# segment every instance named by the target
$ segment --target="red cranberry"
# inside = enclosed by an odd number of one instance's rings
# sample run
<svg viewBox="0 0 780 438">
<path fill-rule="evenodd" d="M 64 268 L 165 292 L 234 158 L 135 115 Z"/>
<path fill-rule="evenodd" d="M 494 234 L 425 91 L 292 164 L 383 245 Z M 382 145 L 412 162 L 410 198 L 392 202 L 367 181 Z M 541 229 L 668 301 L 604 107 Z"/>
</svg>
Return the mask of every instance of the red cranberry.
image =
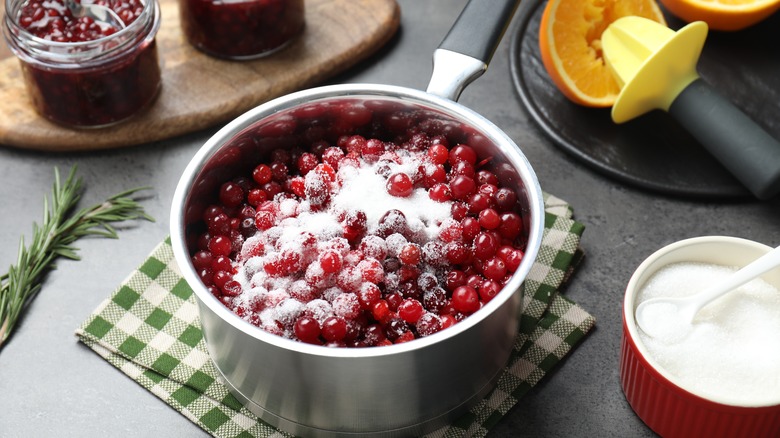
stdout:
<svg viewBox="0 0 780 438">
<path fill-rule="evenodd" d="M 431 313 L 424 313 L 419 319 L 416 324 L 416 328 L 418 333 L 422 336 L 428 336 L 441 330 L 442 326 L 440 319 L 435 315 Z"/>
<path fill-rule="evenodd" d="M 229 238 L 223 235 L 215 235 L 209 242 L 209 249 L 213 255 L 224 255 L 226 256 L 230 254 L 232 250 L 232 243 Z"/>
<path fill-rule="evenodd" d="M 456 311 L 466 314 L 470 314 L 476 311 L 480 308 L 480 304 L 478 292 L 473 287 L 467 286 L 460 286 L 453 291 L 452 298 L 452 304 Z"/>
<path fill-rule="evenodd" d="M 510 240 L 514 240 L 520 233 L 522 229 L 522 220 L 518 214 L 514 212 L 507 212 L 500 215 L 500 224 L 498 227 L 498 231 L 501 237 Z"/>
<path fill-rule="evenodd" d="M 498 228 L 501 223 L 501 219 L 496 211 L 491 208 L 487 208 L 479 213 L 479 224 L 483 229 L 492 230 Z"/>
<path fill-rule="evenodd" d="M 454 166 L 459 162 L 463 161 L 473 165 L 477 162 L 476 161 L 477 155 L 473 148 L 467 145 L 459 144 L 452 148 L 449 152 L 449 163 Z"/>
<path fill-rule="evenodd" d="M 213 258 L 212 254 L 210 252 L 201 250 L 197 252 L 193 255 L 192 260 L 193 265 L 196 270 L 206 269 L 210 268 Z"/>
<path fill-rule="evenodd" d="M 483 269 L 483 275 L 489 279 L 499 281 L 505 277 L 507 270 L 504 260 L 499 257 L 493 257 L 485 262 Z"/>
<path fill-rule="evenodd" d="M 413 324 L 417 322 L 424 313 L 424 309 L 422 303 L 415 299 L 405 299 L 401 304 L 398 309 L 398 314 L 400 318 L 409 323 Z"/>
<path fill-rule="evenodd" d="M 389 177 L 386 185 L 387 191 L 390 195 L 398 197 L 407 197 L 411 195 L 414 189 L 412 180 L 406 173 L 396 173 Z"/>
<path fill-rule="evenodd" d="M 449 157 L 449 151 L 445 145 L 441 144 L 434 144 L 430 146 L 427 152 L 428 157 L 432 163 L 441 165 L 447 162 Z"/>
<path fill-rule="evenodd" d="M 515 206 L 517 201 L 517 197 L 516 193 L 512 190 L 508 188 L 500 188 L 495 195 L 495 199 L 496 207 L 499 211 L 503 212 L 512 210 Z"/>
<path fill-rule="evenodd" d="M 482 302 L 486 303 L 493 299 L 501 290 L 502 286 L 498 282 L 494 281 L 484 281 L 480 286 L 478 291 L 480 298 Z"/>
<path fill-rule="evenodd" d="M 461 200 L 467 200 L 470 196 L 476 190 L 476 185 L 473 179 L 467 176 L 459 175 L 454 178 L 450 184 L 450 190 L 452 195 L 454 199 Z"/>
<path fill-rule="evenodd" d="M 321 329 L 322 336 L 328 341 L 340 341 L 347 335 L 347 325 L 345 320 L 340 317 L 332 316 L 324 319 Z"/>
<path fill-rule="evenodd" d="M 320 325 L 315 318 L 307 316 L 301 316 L 296 321 L 294 327 L 295 335 L 303 342 L 314 344 L 319 344 L 321 343 L 319 338 L 321 331 Z"/>
<path fill-rule="evenodd" d="M 235 207 L 241 204 L 244 200 L 244 191 L 239 185 L 232 182 L 228 182 L 221 185 L 219 196 L 220 202 L 224 205 L 228 207 Z"/>
<path fill-rule="evenodd" d="M 487 184 L 495 186 L 498 186 L 499 182 L 497 176 L 493 173 L 486 170 L 482 169 L 477 172 L 476 177 L 478 183 L 482 185 Z"/>
<path fill-rule="evenodd" d="M 253 170 L 252 177 L 259 185 L 263 185 L 270 182 L 272 178 L 272 173 L 271 169 L 268 165 L 264 164 L 260 164 Z"/>
<path fill-rule="evenodd" d="M 482 260 L 485 260 L 493 256 L 497 251 L 499 242 L 492 234 L 485 232 L 479 232 L 474 240 L 474 252 L 476 257 Z"/>
</svg>

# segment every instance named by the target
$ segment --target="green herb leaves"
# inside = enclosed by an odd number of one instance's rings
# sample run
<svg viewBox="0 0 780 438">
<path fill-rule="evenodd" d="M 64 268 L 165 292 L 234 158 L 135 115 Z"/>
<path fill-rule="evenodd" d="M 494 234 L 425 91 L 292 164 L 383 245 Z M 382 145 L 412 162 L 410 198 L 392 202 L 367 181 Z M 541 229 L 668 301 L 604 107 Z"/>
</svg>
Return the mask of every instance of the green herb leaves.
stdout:
<svg viewBox="0 0 780 438">
<path fill-rule="evenodd" d="M 44 216 L 41 226 L 33 222 L 32 243 L 25 247 L 24 237 L 20 241 L 17 262 L 9 268 L 8 272 L 0 276 L 0 349 L 11 334 L 21 314 L 41 289 L 42 282 L 47 272 L 55 268 L 54 263 L 58 256 L 78 261 L 77 248 L 71 245 L 78 239 L 85 236 L 95 236 L 117 238 L 117 234 L 111 223 L 139 219 L 153 220 L 132 197 L 137 192 L 146 188 L 136 188 L 114 195 L 102 203 L 82 210 L 74 211 L 83 190 L 82 180 L 76 177 L 76 168 L 73 167 L 65 181 L 61 182 L 59 171 L 55 167 L 55 180 L 50 200 L 44 198 Z"/>
</svg>

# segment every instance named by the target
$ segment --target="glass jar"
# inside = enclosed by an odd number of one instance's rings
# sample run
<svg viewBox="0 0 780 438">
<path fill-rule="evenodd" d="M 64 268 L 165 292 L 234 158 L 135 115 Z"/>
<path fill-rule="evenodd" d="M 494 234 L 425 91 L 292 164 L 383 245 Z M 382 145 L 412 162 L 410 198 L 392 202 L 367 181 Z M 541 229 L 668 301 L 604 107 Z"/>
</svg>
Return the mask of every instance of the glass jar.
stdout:
<svg viewBox="0 0 780 438">
<path fill-rule="evenodd" d="M 5 0 L 4 35 L 10 48 L 19 59 L 28 94 L 36 111 L 49 120 L 70 127 L 95 128 L 116 124 L 134 115 L 151 104 L 160 92 L 161 74 L 155 40 L 155 36 L 160 25 L 160 9 L 157 0 L 138 0 L 136 11 L 131 14 L 136 19 L 128 18 L 128 10 L 118 13 L 128 25 L 112 34 L 85 41 L 52 41 L 66 39 L 58 29 L 62 23 L 70 14 L 60 0 Z M 31 16 L 30 8 L 48 8 L 54 16 L 31 22 L 43 14 Z M 41 23 L 47 24 L 41 31 Z"/>
<path fill-rule="evenodd" d="M 302 32 L 304 25 L 304 0 L 179 0 L 181 25 L 185 35 L 190 44 L 208 54 L 223 58 L 238 60 L 252 59 L 268 55 L 282 48 Z"/>
</svg>

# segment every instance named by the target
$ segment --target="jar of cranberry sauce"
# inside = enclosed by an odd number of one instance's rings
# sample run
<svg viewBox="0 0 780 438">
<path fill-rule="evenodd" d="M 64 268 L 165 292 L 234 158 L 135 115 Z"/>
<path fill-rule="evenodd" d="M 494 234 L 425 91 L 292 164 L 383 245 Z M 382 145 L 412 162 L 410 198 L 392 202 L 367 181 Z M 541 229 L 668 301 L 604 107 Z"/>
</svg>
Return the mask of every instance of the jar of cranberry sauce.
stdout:
<svg viewBox="0 0 780 438">
<path fill-rule="evenodd" d="M 252 59 L 268 55 L 282 48 L 302 32 L 304 25 L 304 0 L 179 0 L 181 25 L 187 39 L 193 46 L 206 53 L 218 57 L 236 60 Z"/>
<path fill-rule="evenodd" d="M 94 128 L 116 124 L 134 115 L 150 105 L 159 93 L 161 85 L 161 74 L 155 40 L 161 17 L 158 0 L 96 0 L 95 3 L 111 7 L 127 26 L 119 30 L 107 23 L 97 22 L 87 18 L 74 18 L 62 0 L 5 0 L 4 35 L 11 49 L 20 61 L 27 90 L 34 107 L 43 117 L 67 127 Z"/>
</svg>

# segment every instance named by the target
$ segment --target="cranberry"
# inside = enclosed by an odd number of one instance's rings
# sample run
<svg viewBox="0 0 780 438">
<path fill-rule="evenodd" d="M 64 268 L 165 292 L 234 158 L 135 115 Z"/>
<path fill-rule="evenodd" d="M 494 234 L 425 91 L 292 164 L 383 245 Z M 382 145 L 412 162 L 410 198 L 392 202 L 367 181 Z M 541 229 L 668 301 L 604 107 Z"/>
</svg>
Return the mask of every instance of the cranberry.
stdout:
<svg viewBox="0 0 780 438">
<path fill-rule="evenodd" d="M 473 148 L 467 145 L 459 144 L 452 148 L 449 153 L 449 163 L 453 166 L 462 161 L 473 165 L 476 163 L 477 155 Z"/>
<path fill-rule="evenodd" d="M 314 169 L 319 163 L 319 161 L 316 156 L 312 153 L 304 153 L 300 155 L 297 161 L 297 166 L 299 171 L 301 175 L 305 176 L 308 172 Z"/>
<path fill-rule="evenodd" d="M 482 210 L 479 214 L 479 224 L 483 229 L 492 230 L 498 228 L 501 223 L 502 223 L 501 219 L 496 211 L 490 208 Z"/>
<path fill-rule="evenodd" d="M 224 255 L 226 256 L 230 254 L 232 250 L 232 243 L 229 238 L 223 235 L 215 235 L 209 242 L 209 249 L 212 254 L 219 255 Z"/>
<path fill-rule="evenodd" d="M 412 180 L 406 173 L 398 173 L 390 176 L 387 181 L 387 191 L 390 195 L 398 197 L 407 197 L 411 195 L 414 189 Z"/>
<path fill-rule="evenodd" d="M 422 303 L 415 299 L 405 299 L 401 304 L 398 309 L 398 314 L 400 318 L 409 323 L 413 324 L 417 322 L 424 313 L 424 309 Z"/>
<path fill-rule="evenodd" d="M 446 202 L 452 200 L 452 194 L 448 185 L 443 183 L 438 183 L 433 186 L 429 191 L 429 197 L 433 200 L 439 202 Z"/>
<path fill-rule="evenodd" d="M 213 258 L 212 254 L 210 252 L 201 250 L 195 253 L 192 258 L 192 263 L 196 270 L 206 269 L 211 267 L 211 265 Z"/>
<path fill-rule="evenodd" d="M 522 229 L 522 220 L 518 214 L 514 212 L 507 212 L 500 215 L 500 224 L 498 227 L 498 231 L 501 237 L 510 240 L 515 239 L 520 233 Z"/>
<path fill-rule="evenodd" d="M 364 335 L 364 340 L 368 346 L 377 346 L 381 342 L 386 340 L 386 338 L 383 330 L 379 324 L 372 324 L 365 328 Z"/>
<path fill-rule="evenodd" d="M 493 256 L 497 251 L 499 243 L 497 239 L 491 234 L 483 231 L 478 234 L 477 235 L 474 240 L 474 252 L 476 257 L 482 260 L 485 260 Z"/>
<path fill-rule="evenodd" d="M 347 335 L 347 325 L 345 320 L 340 317 L 332 316 L 325 319 L 322 324 L 321 332 L 323 337 L 328 341 L 340 341 Z"/>
<path fill-rule="evenodd" d="M 441 330 L 442 328 L 441 320 L 435 314 L 429 313 L 424 313 L 419 319 L 416 324 L 416 328 L 418 333 L 422 336 L 428 336 Z"/>
<path fill-rule="evenodd" d="M 468 212 L 468 207 L 466 203 L 460 202 L 453 202 L 451 209 L 451 213 L 454 220 L 462 220 L 467 216 Z"/>
<path fill-rule="evenodd" d="M 219 196 L 220 202 L 224 205 L 228 207 L 235 207 L 241 204 L 244 200 L 244 191 L 239 185 L 232 182 L 228 182 L 221 185 Z"/>
<path fill-rule="evenodd" d="M 452 304 L 456 311 L 466 314 L 470 314 L 476 311 L 480 308 L 480 302 L 477 290 L 470 286 L 460 286 L 453 291 L 452 298 Z"/>
<path fill-rule="evenodd" d="M 329 164 L 332 168 L 337 169 L 341 161 L 345 155 L 342 149 L 338 147 L 329 147 L 323 152 L 322 159 L 323 162 Z"/>
<path fill-rule="evenodd" d="M 458 287 L 466 284 L 466 276 L 464 272 L 459 270 L 453 270 L 447 273 L 446 280 L 446 286 L 448 290 L 453 291 Z"/>
<path fill-rule="evenodd" d="M 320 325 L 315 318 L 307 316 L 301 316 L 296 321 L 294 327 L 295 335 L 303 342 L 314 344 L 319 344 L 321 343 L 319 338 L 321 331 Z"/>
<path fill-rule="evenodd" d="M 476 173 L 476 178 L 479 184 L 483 185 L 488 184 L 496 187 L 499 183 L 497 176 L 493 173 L 487 170 L 481 169 Z"/>
<path fill-rule="evenodd" d="M 439 287 L 435 287 L 428 291 L 424 292 L 423 296 L 423 300 L 424 306 L 427 310 L 435 312 L 440 312 L 442 308 L 446 305 L 448 301 L 446 293 L 443 289 Z"/>
<path fill-rule="evenodd" d="M 498 190 L 495 195 L 496 208 L 502 212 L 509 211 L 515 207 L 517 201 L 517 197 L 516 193 L 512 190 L 508 188 L 503 187 Z"/>
<path fill-rule="evenodd" d="M 434 144 L 430 146 L 427 152 L 428 157 L 432 163 L 441 165 L 447 162 L 449 157 L 449 151 L 445 145 L 441 144 Z"/>
<path fill-rule="evenodd" d="M 457 176 L 465 176 L 475 180 L 475 169 L 473 165 L 464 161 L 460 161 L 453 165 L 450 172 L 450 179 L 453 179 Z"/>
<path fill-rule="evenodd" d="M 471 217 L 465 217 L 461 222 L 462 235 L 464 242 L 472 242 L 476 236 L 481 230 L 480 224 L 475 218 Z"/>
<path fill-rule="evenodd" d="M 522 251 L 507 245 L 500 247 L 498 253 L 499 257 L 501 257 L 505 264 L 508 272 L 515 272 L 519 266 L 522 261 L 524 255 Z"/>
<path fill-rule="evenodd" d="M 502 286 L 497 282 L 488 280 L 483 282 L 479 287 L 478 293 L 482 302 L 486 303 L 493 299 L 501 290 Z"/>
<path fill-rule="evenodd" d="M 357 294 L 360 305 L 362 309 L 372 309 L 375 304 L 380 300 L 381 296 L 381 291 L 377 285 L 370 283 L 364 283 L 361 287 Z"/>
<path fill-rule="evenodd" d="M 472 195 L 468 200 L 468 210 L 470 214 L 477 214 L 491 207 L 491 197 L 479 192 Z"/>
<path fill-rule="evenodd" d="M 232 272 L 233 269 L 231 259 L 226 255 L 219 255 L 212 258 L 212 261 L 210 267 L 215 272 L 219 271 Z"/>
<path fill-rule="evenodd" d="M 252 177 L 258 184 L 263 185 L 270 182 L 272 178 L 272 173 L 271 169 L 268 165 L 264 164 L 260 164 L 253 170 Z"/>
<path fill-rule="evenodd" d="M 446 253 L 446 257 L 449 262 L 454 265 L 462 264 L 468 261 L 470 254 L 468 248 L 464 245 L 460 243 L 456 242 L 449 242 L 445 248 Z"/>
<path fill-rule="evenodd" d="M 404 246 L 398 256 L 398 258 L 403 264 L 408 265 L 414 266 L 419 264 L 421 260 L 421 251 L 418 245 L 413 243 L 409 243 Z"/>
<path fill-rule="evenodd" d="M 499 257 L 493 257 L 485 262 L 483 269 L 483 275 L 489 279 L 499 281 L 505 277 L 507 270 L 504 260 Z"/>
<path fill-rule="evenodd" d="M 457 175 L 450 183 L 450 190 L 454 199 L 461 200 L 467 200 L 470 196 L 476 189 L 476 185 L 473 179 L 470 177 L 462 175 Z"/>
<path fill-rule="evenodd" d="M 338 252 L 334 251 L 326 251 L 320 255 L 319 260 L 321 266 L 324 272 L 330 274 L 338 272 L 341 268 L 342 264 L 342 260 L 341 256 Z"/>
<path fill-rule="evenodd" d="M 371 306 L 371 311 L 373 318 L 381 323 L 388 321 L 392 314 L 388 303 L 386 300 L 380 299 Z"/>
<path fill-rule="evenodd" d="M 394 341 L 401 337 L 404 333 L 408 332 L 408 328 L 407 323 L 398 317 L 393 317 L 388 323 L 386 327 L 386 336 L 389 340 Z"/>
<path fill-rule="evenodd" d="M 423 183 L 426 188 L 431 188 L 439 184 L 443 183 L 447 180 L 445 167 L 441 165 L 430 165 L 430 164 L 423 167 Z"/>
</svg>

